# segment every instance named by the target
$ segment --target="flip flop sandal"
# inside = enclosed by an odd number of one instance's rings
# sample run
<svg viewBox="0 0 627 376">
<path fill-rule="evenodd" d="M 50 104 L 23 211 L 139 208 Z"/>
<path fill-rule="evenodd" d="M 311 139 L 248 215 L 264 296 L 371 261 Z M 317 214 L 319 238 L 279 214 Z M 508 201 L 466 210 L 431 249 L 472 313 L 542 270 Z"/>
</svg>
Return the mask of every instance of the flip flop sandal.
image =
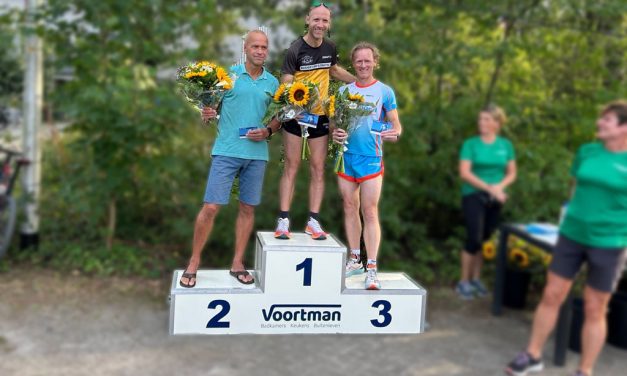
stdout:
<svg viewBox="0 0 627 376">
<path fill-rule="evenodd" d="M 187 278 L 188 280 L 188 284 L 184 284 L 182 280 L 179 281 L 180 286 L 186 288 L 191 288 L 195 287 L 196 283 L 196 277 L 197 273 L 188 273 L 186 269 L 184 273 L 183 273 L 181 278 Z M 190 282 L 193 277 L 195 280 L 193 284 L 189 283 Z"/>
<path fill-rule="evenodd" d="M 254 278 L 251 280 L 247 282 L 239 278 L 239 276 L 247 276 L 251 274 L 247 271 L 245 270 L 243 271 L 229 271 L 229 274 L 234 277 L 237 281 L 243 284 L 248 285 L 252 284 L 255 282 Z"/>
</svg>

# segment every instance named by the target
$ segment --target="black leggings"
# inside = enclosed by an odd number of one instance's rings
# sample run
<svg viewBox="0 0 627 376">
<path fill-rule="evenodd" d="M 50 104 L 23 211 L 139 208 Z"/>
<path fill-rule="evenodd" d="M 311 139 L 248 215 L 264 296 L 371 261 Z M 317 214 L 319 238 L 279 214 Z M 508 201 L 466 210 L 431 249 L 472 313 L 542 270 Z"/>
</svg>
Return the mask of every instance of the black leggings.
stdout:
<svg viewBox="0 0 627 376">
<path fill-rule="evenodd" d="M 483 242 L 489 239 L 492 234 L 497 228 L 498 224 L 502 205 L 486 192 L 477 192 L 463 196 L 462 206 L 467 236 L 465 244 L 465 251 L 474 255 L 478 253 L 482 248 Z"/>
</svg>

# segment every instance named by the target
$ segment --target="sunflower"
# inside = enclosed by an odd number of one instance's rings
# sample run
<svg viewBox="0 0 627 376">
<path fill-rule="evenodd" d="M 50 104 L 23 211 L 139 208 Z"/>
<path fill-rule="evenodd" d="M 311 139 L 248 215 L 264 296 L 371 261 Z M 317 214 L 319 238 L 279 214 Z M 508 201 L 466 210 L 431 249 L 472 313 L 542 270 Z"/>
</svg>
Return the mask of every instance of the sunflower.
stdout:
<svg viewBox="0 0 627 376">
<path fill-rule="evenodd" d="M 210 68 L 214 69 L 217 68 L 217 64 L 209 62 L 210 61 L 199 61 L 201 62 L 197 62 L 194 66 L 196 68 Z"/>
<path fill-rule="evenodd" d="M 225 82 L 227 82 L 223 85 L 223 89 L 227 90 L 231 90 L 233 87 L 233 82 L 230 77 L 228 77 Z"/>
<path fill-rule="evenodd" d="M 197 77 L 201 77 L 207 74 L 205 73 L 207 72 L 200 72 L 192 71 L 187 73 L 186 73 L 184 77 L 188 79 L 191 78 Z M 202 74 L 200 73 L 204 73 L 204 75 Z"/>
<path fill-rule="evenodd" d="M 275 102 L 279 102 L 285 90 L 285 86 L 284 84 L 280 84 L 273 97 L 273 99 Z"/>
<path fill-rule="evenodd" d="M 525 251 L 519 248 L 513 248 L 510 254 L 510 259 L 511 261 L 516 263 L 518 267 L 525 268 L 530 265 L 529 264 L 529 257 Z"/>
<path fill-rule="evenodd" d="M 296 82 L 290 87 L 288 99 L 291 104 L 300 106 L 304 106 L 308 104 L 309 100 L 309 89 L 306 85 L 301 82 Z"/>
<path fill-rule="evenodd" d="M 350 101 L 360 102 L 364 102 L 364 98 L 362 95 L 358 94 L 350 94 L 349 93 L 348 98 Z"/>
<path fill-rule="evenodd" d="M 218 81 L 220 82 L 225 80 L 228 75 L 225 69 L 221 67 L 218 67 L 216 70 L 216 76 Z"/>
<path fill-rule="evenodd" d="M 496 254 L 496 251 L 495 246 L 492 242 L 488 242 L 484 243 L 482 248 L 483 253 L 483 257 L 487 260 L 491 260 L 495 258 Z"/>
<path fill-rule="evenodd" d="M 329 98 L 328 112 L 328 116 L 330 117 L 334 117 L 335 115 L 335 95 L 331 95 Z"/>
</svg>

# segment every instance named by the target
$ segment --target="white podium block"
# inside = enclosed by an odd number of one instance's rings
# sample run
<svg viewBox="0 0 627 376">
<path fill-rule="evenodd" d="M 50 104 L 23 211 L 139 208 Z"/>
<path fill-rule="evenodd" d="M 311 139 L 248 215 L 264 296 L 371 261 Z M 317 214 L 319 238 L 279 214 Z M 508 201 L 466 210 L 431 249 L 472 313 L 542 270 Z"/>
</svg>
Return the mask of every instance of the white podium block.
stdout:
<svg viewBox="0 0 627 376">
<path fill-rule="evenodd" d="M 170 322 L 170 333 L 174 335 L 183 334 L 236 334 L 343 333 L 419 333 L 424 331 L 426 291 L 403 273 L 378 273 L 382 287 L 379 291 L 364 290 L 364 274 L 345 279 L 343 273 L 346 254 L 346 248 L 331 235 L 326 241 L 314 241 L 304 234 L 293 234 L 292 240 L 275 240 L 272 233 L 257 233 L 255 270 L 256 284 L 243 285 L 228 274 L 228 270 L 202 270 L 198 272 L 197 285 L 193 288 L 183 288 L 178 285 L 183 270 L 174 271 L 171 291 Z"/>
<path fill-rule="evenodd" d="M 272 232 L 259 232 L 257 235 L 255 268 L 258 274 L 261 289 L 266 293 L 280 295 L 306 294 L 308 296 L 326 296 L 330 293 L 338 294 L 342 291 L 344 279 L 343 274 L 346 252 L 346 247 L 339 242 L 330 233 L 326 240 L 313 240 L 309 235 L 302 233 L 292 233 L 292 239 L 287 240 L 275 239 Z"/>
</svg>

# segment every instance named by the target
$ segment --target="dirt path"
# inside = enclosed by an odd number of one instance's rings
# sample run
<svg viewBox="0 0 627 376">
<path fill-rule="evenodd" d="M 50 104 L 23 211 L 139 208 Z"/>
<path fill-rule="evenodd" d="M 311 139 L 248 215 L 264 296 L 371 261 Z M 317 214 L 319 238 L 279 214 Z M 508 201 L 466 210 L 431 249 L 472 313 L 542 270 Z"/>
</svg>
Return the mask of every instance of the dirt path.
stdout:
<svg viewBox="0 0 627 376">
<path fill-rule="evenodd" d="M 0 376 L 59 375 L 67 376 L 78 375 L 310 375 L 314 376 L 363 374 L 376 375 L 502 375 L 502 367 L 524 344 L 529 331 L 530 314 L 510 311 L 499 319 L 489 315 L 489 300 L 460 303 L 448 289 L 430 291 L 429 310 L 430 331 L 421 335 L 405 336 L 370 335 L 260 336 L 168 337 L 167 280 L 147 282 L 113 278 L 104 279 L 62 275 L 56 272 L 19 270 L 0 274 Z M 627 368 L 627 352 L 606 345 L 595 376 L 611 376 L 624 375 Z M 576 367 L 577 354 L 569 353 L 568 368 L 556 368 L 550 364 L 543 374 L 549 376 L 567 375 Z M 552 355 L 552 342 L 546 349 L 547 359 Z"/>
</svg>

